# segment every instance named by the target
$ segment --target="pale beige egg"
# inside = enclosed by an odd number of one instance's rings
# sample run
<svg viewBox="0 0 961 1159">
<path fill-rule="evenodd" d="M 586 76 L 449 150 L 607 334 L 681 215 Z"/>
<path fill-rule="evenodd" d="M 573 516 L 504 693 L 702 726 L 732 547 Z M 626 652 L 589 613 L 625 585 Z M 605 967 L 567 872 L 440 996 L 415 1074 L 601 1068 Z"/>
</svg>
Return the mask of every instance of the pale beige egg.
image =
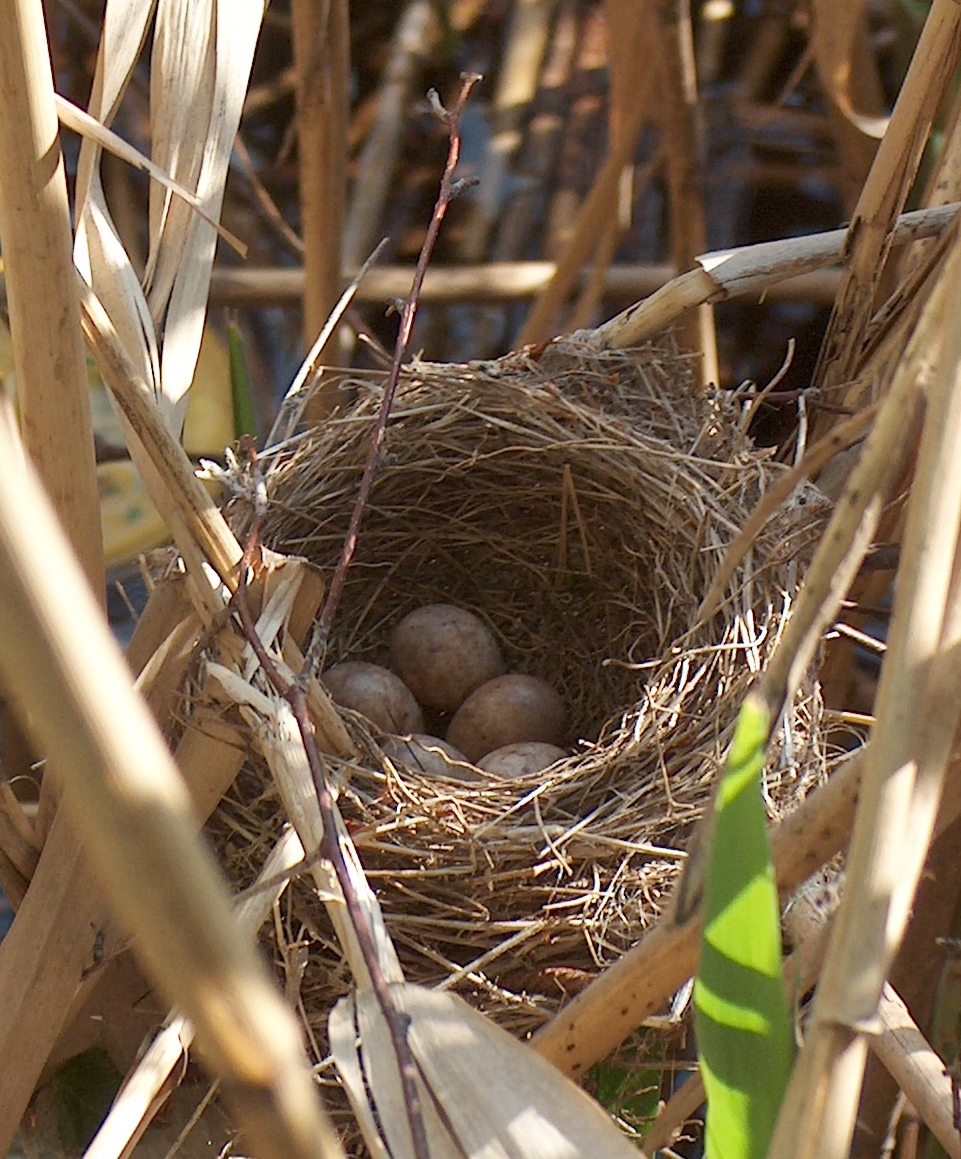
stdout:
<svg viewBox="0 0 961 1159">
<path fill-rule="evenodd" d="M 429 776 L 444 776 L 462 780 L 478 781 L 483 779 L 477 768 L 469 763 L 463 753 L 444 740 L 427 734 L 418 733 L 405 736 L 392 736 L 385 739 L 381 745 L 385 754 L 395 763 L 421 772 Z"/>
<path fill-rule="evenodd" d="M 422 731 L 424 727 L 423 712 L 411 692 L 396 674 L 380 666 L 360 661 L 345 661 L 330 668 L 323 673 L 322 680 L 336 704 L 358 711 L 385 733 L 410 733 Z"/>
<path fill-rule="evenodd" d="M 486 755 L 478 764 L 479 769 L 501 778 L 513 778 L 539 772 L 568 755 L 567 751 L 555 745 L 536 741 L 524 741 L 503 746 Z"/>
<path fill-rule="evenodd" d="M 390 664 L 422 706 L 449 713 L 455 712 L 469 695 L 483 684 L 506 671 L 497 641 L 488 627 L 473 613 L 449 604 L 430 604 L 412 611 L 398 623 L 392 635 L 390 647 Z"/>
<path fill-rule="evenodd" d="M 476 690 L 463 704 L 452 719 L 445 738 L 462 751 L 472 763 L 503 746 L 524 741 L 536 741 L 559 746 L 566 740 L 567 712 L 564 700 L 549 684 L 537 678 L 519 674 L 508 674 L 489 681 Z"/>
</svg>

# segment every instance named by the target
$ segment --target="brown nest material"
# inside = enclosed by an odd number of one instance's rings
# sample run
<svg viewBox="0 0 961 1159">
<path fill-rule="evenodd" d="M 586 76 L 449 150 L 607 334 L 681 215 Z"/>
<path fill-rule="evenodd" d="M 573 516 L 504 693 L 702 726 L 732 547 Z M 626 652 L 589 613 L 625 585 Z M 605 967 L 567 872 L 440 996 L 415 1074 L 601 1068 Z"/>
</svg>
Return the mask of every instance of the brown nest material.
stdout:
<svg viewBox="0 0 961 1159">
<path fill-rule="evenodd" d="M 743 692 L 772 647 L 829 505 L 813 487 L 768 525 L 739 569 L 724 609 L 707 624 L 696 625 L 696 612 L 722 554 L 781 467 L 754 449 L 744 433 L 742 409 L 727 396 L 697 394 L 686 361 L 665 348 L 602 353 L 571 343 L 551 346 L 539 361 L 517 355 L 495 363 L 452 365 L 415 363 L 405 370 L 327 663 L 348 657 L 385 663 L 390 628 L 422 603 L 444 601 L 473 610 L 496 632 L 510 668 L 545 678 L 564 694 L 572 709 L 571 757 L 528 779 L 471 784 L 436 780 L 390 765 L 358 718 L 344 714 L 367 759 L 343 766 L 341 805 L 411 981 L 452 986 L 518 1034 L 532 1030 L 654 922 L 682 862 L 685 843 L 716 776 Z M 383 375 L 350 373 L 342 385 L 354 401 L 337 417 L 277 454 L 271 465 L 265 543 L 332 569 L 340 550 L 382 396 Z M 809 687 L 789 708 L 764 781 L 772 813 L 785 811 L 825 775 L 826 759 L 817 691 Z M 321 904 L 298 886 L 275 929 L 280 943 L 314 942 L 300 991 L 308 1022 L 321 1038 L 327 1012 L 347 981 Z M 222 806 L 216 828 L 238 882 L 252 877 L 278 824 L 276 802 L 262 766 L 252 761 Z"/>
</svg>

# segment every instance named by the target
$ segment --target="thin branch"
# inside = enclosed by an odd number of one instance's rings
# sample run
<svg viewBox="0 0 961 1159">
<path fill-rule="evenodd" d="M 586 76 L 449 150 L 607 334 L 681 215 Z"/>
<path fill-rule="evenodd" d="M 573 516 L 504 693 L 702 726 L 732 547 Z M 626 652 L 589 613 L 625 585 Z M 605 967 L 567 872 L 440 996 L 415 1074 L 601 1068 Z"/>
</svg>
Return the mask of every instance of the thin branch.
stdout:
<svg viewBox="0 0 961 1159">
<path fill-rule="evenodd" d="M 360 527 L 380 458 L 386 432 L 386 426 L 417 312 L 421 289 L 440 227 L 450 203 L 464 189 L 464 184 L 453 177 L 459 158 L 461 144 L 460 117 L 473 87 L 482 78 L 477 74 L 464 74 L 460 91 L 452 110 L 444 109 L 435 93 L 430 94 L 434 108 L 447 126 L 449 137 L 448 156 L 430 223 L 417 263 L 412 287 L 403 306 L 393 360 L 385 385 L 382 405 L 372 436 L 370 448 L 342 550 L 308 656 L 304 671 L 309 673 L 317 656 L 323 652 L 345 585 L 348 571 L 356 551 Z"/>
<path fill-rule="evenodd" d="M 357 895 L 338 835 L 337 812 L 323 757 L 316 743 L 313 723 L 309 714 L 307 692 L 300 683 L 287 681 L 279 672 L 259 637 L 247 600 L 247 576 L 259 544 L 259 525 L 255 525 L 246 546 L 240 580 L 233 601 L 245 634 L 271 684 L 290 706 L 301 736 L 317 796 L 323 827 L 320 855 L 332 865 L 343 895 L 349 917 L 377 1000 L 388 1027 L 395 1052 L 413 1145 L 415 1159 L 431 1159 L 416 1080 L 417 1069 L 407 1036 L 410 1020 L 407 1014 L 398 1009 L 383 971 L 374 938 Z"/>
</svg>

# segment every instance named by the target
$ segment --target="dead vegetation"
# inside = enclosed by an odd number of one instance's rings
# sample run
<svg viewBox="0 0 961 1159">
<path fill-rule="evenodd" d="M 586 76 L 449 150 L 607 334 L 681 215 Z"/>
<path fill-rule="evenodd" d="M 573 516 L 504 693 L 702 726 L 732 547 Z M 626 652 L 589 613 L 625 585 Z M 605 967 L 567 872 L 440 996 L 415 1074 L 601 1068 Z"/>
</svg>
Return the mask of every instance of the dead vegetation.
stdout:
<svg viewBox="0 0 961 1159">
<path fill-rule="evenodd" d="M 856 1131 L 867 1026 L 880 1004 L 887 1029 L 877 1055 L 950 1154 L 952 1084 L 924 1040 L 934 976 L 903 1007 L 892 983 L 909 988 L 949 933 L 960 882 L 945 869 L 937 907 L 921 878 L 956 832 L 958 417 L 957 263 L 959 10 L 954 0 L 935 0 L 913 26 L 908 4 L 591 3 L 574 1 L 238 4 L 109 2 L 102 14 L 63 0 L 46 11 L 58 87 L 101 125 L 59 101 L 60 117 L 83 141 L 60 167 L 55 100 L 38 0 L 8 0 L 0 46 L 0 235 L 19 417 L 0 415 L 0 629 L 5 637 L 0 883 L 19 913 L 0 947 L 0 1145 L 49 1146 L 50 1102 L 29 1103 L 65 1047 L 105 1045 L 126 1070 L 138 1011 L 122 981 L 131 942 L 177 1016 L 158 1037 L 92 1148 L 95 1159 L 125 1156 L 164 1100 L 194 1032 L 258 1154 L 335 1155 L 341 1148 L 311 1094 L 310 1066 L 330 1082 L 335 1058 L 361 1135 L 376 1154 L 475 1153 L 494 1135 L 515 1155 L 552 1125 L 585 1154 L 626 1150 L 607 1118 L 547 1064 L 578 1077 L 669 1003 L 696 964 L 698 909 L 696 833 L 745 692 L 758 687 L 781 712 L 765 779 L 779 884 L 787 892 L 852 841 L 836 931 L 795 968 L 821 983 L 775 1145 L 778 1154 L 878 1155 L 892 1102 L 870 1069 Z M 327 658 L 382 658 L 389 626 L 417 604 L 442 598 L 475 610 L 494 629 L 512 666 L 559 682 L 573 707 L 572 755 L 531 780 L 439 784 L 392 764 L 364 720 L 336 709 L 304 659 L 368 461 L 373 484 L 337 613 L 320 643 Z M 82 334 L 122 415 L 123 439 L 174 542 L 127 652 L 153 720 L 136 703 L 97 619 L 21 459 L 33 460 L 96 593 L 103 590 Z M 241 301 L 261 429 L 343 287 L 383 233 L 389 250 L 322 347 L 323 371 L 303 376 L 306 422 L 258 455 L 210 447 L 235 495 L 224 518 L 179 444 L 209 301 Z M 442 162 L 443 129 L 422 94 L 476 68 L 489 77 L 466 127 L 461 175 L 480 179 L 453 204 L 430 272 L 382 450 L 368 458 L 384 393 L 389 324 L 370 300 L 410 289 Z M 855 638 L 875 621 L 894 567 L 864 570 L 868 555 L 897 564 L 898 585 L 876 706 L 855 698 Z M 165 738 L 235 890 L 249 890 L 243 939 L 191 826 Z M 307 1053 L 249 949 L 251 932 L 270 915 L 264 938 L 310 1045 Z M 320 753 L 305 751 L 265 656 L 306 698 Z M 696 1111 L 693 1082 L 652 1125 L 660 1146 Z M 11 788 L 35 776 L 13 715 L 48 766 L 34 811 Z M 149 179 L 109 158 L 111 126 L 152 159 Z M 852 443 L 864 449 L 825 491 L 807 481 Z M 244 562 L 255 623 L 240 631 L 230 609 Z M 392 1003 L 410 1019 L 410 1060 L 390 1040 Z M 322 829 L 347 852 L 337 872 L 314 857 Z M 451 990 L 533 1045 L 543 1060 L 461 1006 Z M 511 1136 L 509 1108 L 530 1107 L 529 1136 Z M 100 871 L 103 891 L 87 875 L 80 844 Z M 334 785 L 340 813 L 317 811 Z"/>
</svg>

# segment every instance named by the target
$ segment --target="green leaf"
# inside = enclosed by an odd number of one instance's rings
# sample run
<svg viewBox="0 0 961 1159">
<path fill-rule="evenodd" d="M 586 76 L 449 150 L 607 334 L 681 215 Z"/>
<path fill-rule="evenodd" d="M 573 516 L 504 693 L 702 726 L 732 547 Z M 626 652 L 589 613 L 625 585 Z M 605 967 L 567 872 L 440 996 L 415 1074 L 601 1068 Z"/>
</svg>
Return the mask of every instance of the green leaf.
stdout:
<svg viewBox="0 0 961 1159">
<path fill-rule="evenodd" d="M 645 1130 L 658 1115 L 662 1072 L 661 1067 L 665 1054 L 663 1041 L 653 1038 L 642 1041 L 631 1040 L 621 1046 L 614 1057 L 601 1061 L 590 1068 L 585 1078 L 585 1087 L 611 1114 L 623 1120 L 637 1130 Z"/>
<path fill-rule="evenodd" d="M 241 333 L 234 320 L 228 320 L 227 327 L 229 358 L 234 424 L 234 437 L 239 438 L 244 434 L 257 437 L 257 423 L 247 362 Z"/>
<path fill-rule="evenodd" d="M 91 1048 L 65 1062 L 56 1073 L 53 1079 L 57 1102 L 58 1131 L 62 1145 L 68 1153 L 82 1153 L 92 1140 L 104 1119 L 121 1084 L 122 1077 L 103 1048 Z"/>
<path fill-rule="evenodd" d="M 764 1159 L 790 1072 L 793 1055 L 793 1032 L 782 984 L 779 904 L 767 838 L 767 820 L 761 793 L 761 780 L 770 721 L 768 710 L 759 697 L 749 695 L 740 712 L 729 757 L 717 795 L 704 899 L 705 922 L 699 967 L 694 989 L 695 1019 L 699 1057 L 708 1103 L 706 1150 L 710 1159 Z"/>
</svg>

